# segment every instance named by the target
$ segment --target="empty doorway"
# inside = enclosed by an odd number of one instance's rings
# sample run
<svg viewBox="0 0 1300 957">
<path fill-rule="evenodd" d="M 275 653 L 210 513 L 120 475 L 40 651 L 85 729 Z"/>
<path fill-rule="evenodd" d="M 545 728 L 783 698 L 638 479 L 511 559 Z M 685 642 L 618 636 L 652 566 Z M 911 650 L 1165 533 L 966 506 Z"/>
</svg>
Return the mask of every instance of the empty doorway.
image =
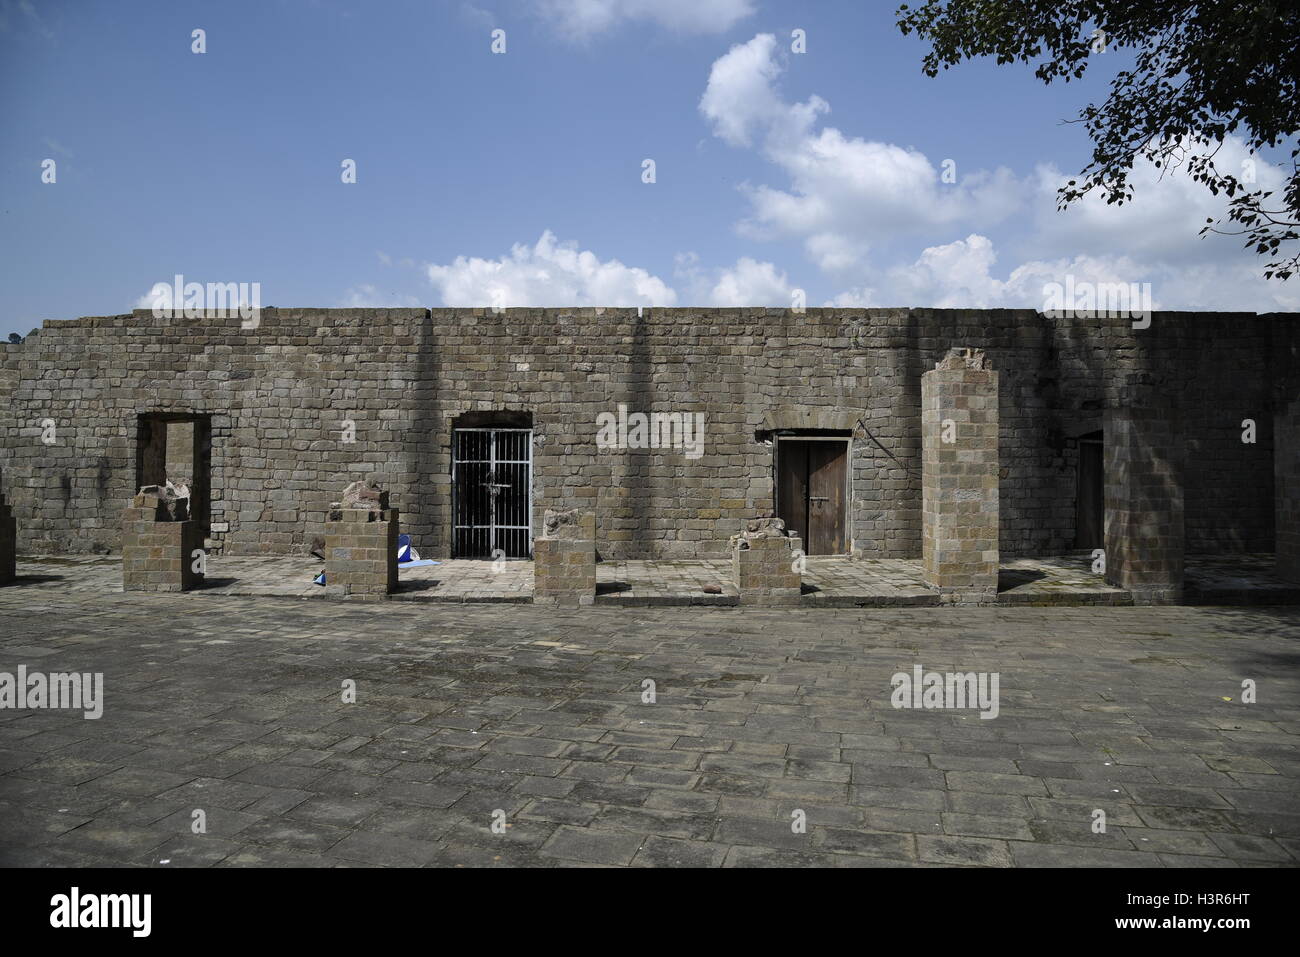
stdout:
<svg viewBox="0 0 1300 957">
<path fill-rule="evenodd" d="M 1075 548 L 1080 549 L 1104 548 L 1104 469 L 1102 432 L 1098 431 L 1081 437 L 1078 441 L 1079 451 L 1076 506 L 1076 531 Z"/>
<path fill-rule="evenodd" d="M 848 553 L 848 466 L 850 442 L 849 437 L 801 436 L 779 436 L 776 445 L 776 510 L 790 531 L 802 539 L 804 552 L 808 555 L 843 555 Z"/>
<path fill-rule="evenodd" d="M 190 489 L 189 514 L 206 531 L 210 523 L 211 469 L 211 416 L 188 413 L 142 413 L 137 418 L 136 488 L 151 485 L 163 485 L 167 482 Z"/>
</svg>

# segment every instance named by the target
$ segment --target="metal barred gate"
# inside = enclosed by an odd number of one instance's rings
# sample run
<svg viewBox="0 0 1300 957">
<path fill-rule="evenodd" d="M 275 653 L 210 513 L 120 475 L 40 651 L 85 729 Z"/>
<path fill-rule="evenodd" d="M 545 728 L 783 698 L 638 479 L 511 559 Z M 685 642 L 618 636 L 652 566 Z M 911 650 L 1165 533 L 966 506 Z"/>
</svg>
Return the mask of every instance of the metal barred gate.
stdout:
<svg viewBox="0 0 1300 957">
<path fill-rule="evenodd" d="M 532 429 L 467 428 L 453 430 L 453 557 L 479 559 L 502 557 L 493 553 L 499 549 L 505 558 L 529 558 L 532 554 Z"/>
</svg>

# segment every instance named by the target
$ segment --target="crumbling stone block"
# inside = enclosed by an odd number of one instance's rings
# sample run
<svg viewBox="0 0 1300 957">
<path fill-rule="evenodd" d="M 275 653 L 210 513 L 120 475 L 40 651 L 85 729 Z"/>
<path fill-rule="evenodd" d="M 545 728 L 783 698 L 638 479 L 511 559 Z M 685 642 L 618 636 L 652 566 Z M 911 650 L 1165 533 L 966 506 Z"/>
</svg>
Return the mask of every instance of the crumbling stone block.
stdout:
<svg viewBox="0 0 1300 957">
<path fill-rule="evenodd" d="M 162 485 L 147 485 L 140 488 L 139 494 L 150 496 L 157 500 L 159 521 L 184 521 L 190 518 L 189 506 L 190 498 L 188 487 L 176 485 L 168 481 Z"/>
<path fill-rule="evenodd" d="M 366 509 L 381 511 L 388 509 L 388 493 L 382 490 L 376 483 L 369 481 L 356 481 L 347 486 L 344 491 L 341 503 L 336 503 L 343 509 Z"/>
<path fill-rule="evenodd" d="M 952 349 L 934 368 L 922 376 L 922 534 L 923 572 L 925 584 L 938 592 L 944 604 L 986 604 L 996 602 L 999 560 L 999 374 L 991 368 L 982 349 Z"/>
<path fill-rule="evenodd" d="M 354 482 L 346 488 L 342 502 L 332 503 L 325 532 L 325 587 L 327 595 L 358 600 L 379 600 L 395 590 L 398 582 L 397 544 L 399 526 L 398 509 L 388 507 L 388 494 L 372 483 Z"/>
<path fill-rule="evenodd" d="M 548 510 L 544 514 L 543 535 L 534 542 L 534 603 L 571 607 L 594 604 L 596 582 L 595 513 L 584 509 Z"/>
<path fill-rule="evenodd" d="M 795 552 L 801 552 L 801 539 L 789 535 L 782 518 L 765 517 L 749 521 L 744 532 L 731 538 L 733 574 L 742 604 L 776 605 L 798 603 L 801 594 L 802 578 Z"/>
<path fill-rule="evenodd" d="M 203 579 L 203 532 L 198 522 L 188 518 L 187 499 L 178 495 L 173 487 L 145 486 L 134 497 L 131 506 L 124 510 L 122 520 L 122 559 L 123 587 L 125 591 L 180 592 L 198 587 Z"/>
</svg>

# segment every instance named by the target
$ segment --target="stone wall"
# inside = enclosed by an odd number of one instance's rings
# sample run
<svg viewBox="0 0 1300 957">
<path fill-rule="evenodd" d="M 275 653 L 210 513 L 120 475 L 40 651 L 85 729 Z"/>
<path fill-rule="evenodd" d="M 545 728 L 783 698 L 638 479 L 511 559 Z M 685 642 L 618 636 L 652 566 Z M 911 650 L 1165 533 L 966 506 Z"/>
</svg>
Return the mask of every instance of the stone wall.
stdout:
<svg viewBox="0 0 1300 957">
<path fill-rule="evenodd" d="M 420 553 L 443 558 L 450 552 L 452 427 L 462 413 L 502 410 L 531 413 L 534 435 L 534 526 L 545 508 L 586 507 L 599 513 L 598 543 L 603 557 L 727 557 L 727 542 L 747 518 L 773 508 L 771 425 L 783 422 L 865 423 L 853 442 L 851 524 L 853 548 L 866 557 L 918 557 L 921 553 L 920 376 L 954 346 L 982 348 L 1000 374 L 1000 547 L 1004 557 L 1059 553 L 1074 545 L 1077 437 L 1098 429 L 1117 376 L 1146 367 L 1163 368 L 1183 391 L 1189 449 L 1186 507 L 1188 551 L 1273 549 L 1272 408 L 1268 382 L 1280 374 L 1278 341 L 1295 341 L 1296 316 L 1155 314 L 1148 330 L 1134 330 L 1128 320 L 1051 319 L 1030 310 L 788 309 L 631 309 L 413 309 L 263 310 L 258 329 L 242 330 L 239 319 L 156 320 L 148 313 L 47 323 L 22 345 L 0 345 L 0 457 L 18 524 L 20 553 L 116 550 L 119 504 L 135 491 L 136 419 L 143 413 L 210 415 L 212 540 L 227 554 L 289 553 L 323 532 L 331 491 L 350 479 L 373 478 L 388 488 Z M 705 454 L 693 460 L 678 450 L 609 451 L 596 446 L 597 416 L 622 404 L 634 411 L 705 413 Z M 1239 423 L 1248 416 L 1259 422 L 1258 443 L 1244 446 Z M 42 443 L 44 419 L 55 422 L 55 441 Z"/>
</svg>

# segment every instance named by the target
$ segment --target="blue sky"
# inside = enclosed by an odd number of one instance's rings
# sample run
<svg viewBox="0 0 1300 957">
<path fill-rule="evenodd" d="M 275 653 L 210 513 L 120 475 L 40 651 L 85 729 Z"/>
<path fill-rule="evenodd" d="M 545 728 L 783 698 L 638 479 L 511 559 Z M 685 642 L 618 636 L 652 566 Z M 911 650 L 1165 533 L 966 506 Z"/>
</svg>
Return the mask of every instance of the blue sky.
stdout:
<svg viewBox="0 0 1300 957">
<path fill-rule="evenodd" d="M 1056 213 L 1054 187 L 1085 163 L 1090 148 L 1083 128 L 1061 122 L 1104 91 L 1112 66 L 1081 83 L 1043 87 L 1027 67 L 969 63 L 931 80 L 920 72 L 923 44 L 895 29 L 894 2 L 777 3 L 770 0 L 474 0 L 77 2 L 0 0 L 0 263 L 0 331 L 25 333 L 44 319 L 120 313 L 143 304 L 156 281 L 260 282 L 262 306 L 423 305 L 790 305 L 793 289 L 805 290 L 808 305 L 1040 307 L 1042 284 L 1070 273 L 1083 280 L 1151 282 L 1157 308 L 1300 309 L 1300 286 L 1263 281 L 1259 260 L 1231 237 L 1197 238 L 1196 229 L 1222 207 L 1183 177 L 1138 170 L 1139 201 L 1124 211 L 1095 204 Z M 343 160 L 356 160 L 357 183 L 340 182 Z M 493 29 L 505 29 L 506 53 L 491 52 Z M 806 54 L 790 50 L 795 28 L 806 32 Z M 195 28 L 206 31 L 206 53 L 191 52 Z M 45 159 L 55 160 L 56 183 L 40 181 Z M 641 181 L 646 158 L 655 160 L 655 183 Z M 955 163 L 956 183 L 941 181 L 944 160 Z M 1261 183 L 1277 172 L 1261 160 Z"/>
</svg>

